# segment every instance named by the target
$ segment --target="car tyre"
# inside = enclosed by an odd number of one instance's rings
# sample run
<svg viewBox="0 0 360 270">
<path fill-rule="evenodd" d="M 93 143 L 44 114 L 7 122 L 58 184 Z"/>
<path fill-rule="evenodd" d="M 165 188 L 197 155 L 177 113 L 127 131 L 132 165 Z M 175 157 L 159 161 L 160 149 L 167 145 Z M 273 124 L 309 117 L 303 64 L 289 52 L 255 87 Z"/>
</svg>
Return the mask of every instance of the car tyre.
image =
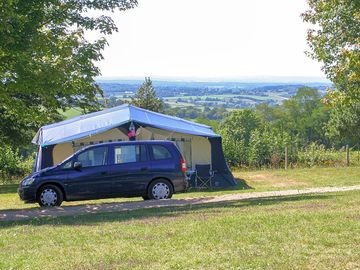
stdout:
<svg viewBox="0 0 360 270">
<path fill-rule="evenodd" d="M 150 200 L 150 199 L 147 195 L 143 195 L 145 196 L 142 196 L 143 200 Z"/>
<path fill-rule="evenodd" d="M 166 199 L 170 199 L 172 196 L 174 191 L 173 188 L 172 184 L 167 180 L 165 179 L 157 179 L 150 184 L 148 188 L 148 193 L 147 195 L 149 199 L 155 200 Z"/>
<path fill-rule="evenodd" d="M 41 207 L 51 207 L 60 206 L 63 201 L 63 193 L 60 188 L 54 185 L 46 185 L 42 187 L 41 187 L 38 193 L 38 202 Z"/>
</svg>

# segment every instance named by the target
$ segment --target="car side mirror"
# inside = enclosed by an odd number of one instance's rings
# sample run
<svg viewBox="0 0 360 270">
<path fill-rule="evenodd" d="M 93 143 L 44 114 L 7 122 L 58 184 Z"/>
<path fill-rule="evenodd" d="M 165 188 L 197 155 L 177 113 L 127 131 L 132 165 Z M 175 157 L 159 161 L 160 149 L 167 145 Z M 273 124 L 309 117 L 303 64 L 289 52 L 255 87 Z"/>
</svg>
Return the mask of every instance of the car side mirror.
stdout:
<svg viewBox="0 0 360 270">
<path fill-rule="evenodd" d="M 81 162 L 74 162 L 73 168 L 77 170 L 79 170 L 83 167 L 82 166 Z"/>
</svg>

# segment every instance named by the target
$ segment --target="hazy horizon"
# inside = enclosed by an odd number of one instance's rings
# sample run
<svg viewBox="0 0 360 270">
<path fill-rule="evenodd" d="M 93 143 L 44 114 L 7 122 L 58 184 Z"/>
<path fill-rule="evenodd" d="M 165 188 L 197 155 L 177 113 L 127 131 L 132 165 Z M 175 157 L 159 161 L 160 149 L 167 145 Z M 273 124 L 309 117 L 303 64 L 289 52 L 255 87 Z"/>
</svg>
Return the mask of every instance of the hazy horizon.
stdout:
<svg viewBox="0 0 360 270">
<path fill-rule="evenodd" d="M 159 77 L 155 76 L 150 78 L 154 81 L 185 82 L 227 82 L 250 83 L 305 83 L 322 83 L 331 84 L 332 82 L 325 77 L 317 77 L 295 76 L 253 76 L 234 78 L 206 78 L 190 77 L 172 76 L 174 77 L 161 76 Z M 130 77 L 114 76 L 101 76 L 96 78 L 96 81 L 143 81 L 145 77 L 135 76 Z"/>
</svg>

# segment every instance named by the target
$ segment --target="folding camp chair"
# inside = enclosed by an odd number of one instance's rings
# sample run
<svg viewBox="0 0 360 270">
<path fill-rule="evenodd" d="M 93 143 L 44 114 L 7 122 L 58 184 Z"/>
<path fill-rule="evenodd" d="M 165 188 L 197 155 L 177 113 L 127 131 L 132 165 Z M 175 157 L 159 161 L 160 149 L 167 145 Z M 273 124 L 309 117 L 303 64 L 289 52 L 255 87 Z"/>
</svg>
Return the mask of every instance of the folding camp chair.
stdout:
<svg viewBox="0 0 360 270">
<path fill-rule="evenodd" d="M 214 172 L 212 169 L 210 164 L 207 164 L 203 165 L 195 165 L 195 187 L 198 188 L 212 188 L 212 180 L 214 176 Z"/>
</svg>

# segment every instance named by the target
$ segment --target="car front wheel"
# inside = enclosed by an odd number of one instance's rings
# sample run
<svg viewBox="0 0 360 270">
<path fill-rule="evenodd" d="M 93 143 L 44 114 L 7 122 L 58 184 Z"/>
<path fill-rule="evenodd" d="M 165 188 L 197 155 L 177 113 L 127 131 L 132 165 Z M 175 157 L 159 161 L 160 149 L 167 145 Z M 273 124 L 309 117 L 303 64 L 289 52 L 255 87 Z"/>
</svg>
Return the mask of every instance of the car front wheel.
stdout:
<svg viewBox="0 0 360 270">
<path fill-rule="evenodd" d="M 148 195 L 147 195 L 149 199 L 153 199 L 157 200 L 162 199 L 169 199 L 172 197 L 173 193 L 173 188 L 170 182 L 164 179 L 160 179 L 156 180 L 149 185 L 148 191 Z"/>
<path fill-rule="evenodd" d="M 41 207 L 49 207 L 60 206 L 63 200 L 63 194 L 61 190 L 56 186 L 52 185 L 46 185 L 42 187 L 41 187 L 38 194 L 38 202 Z"/>
</svg>

